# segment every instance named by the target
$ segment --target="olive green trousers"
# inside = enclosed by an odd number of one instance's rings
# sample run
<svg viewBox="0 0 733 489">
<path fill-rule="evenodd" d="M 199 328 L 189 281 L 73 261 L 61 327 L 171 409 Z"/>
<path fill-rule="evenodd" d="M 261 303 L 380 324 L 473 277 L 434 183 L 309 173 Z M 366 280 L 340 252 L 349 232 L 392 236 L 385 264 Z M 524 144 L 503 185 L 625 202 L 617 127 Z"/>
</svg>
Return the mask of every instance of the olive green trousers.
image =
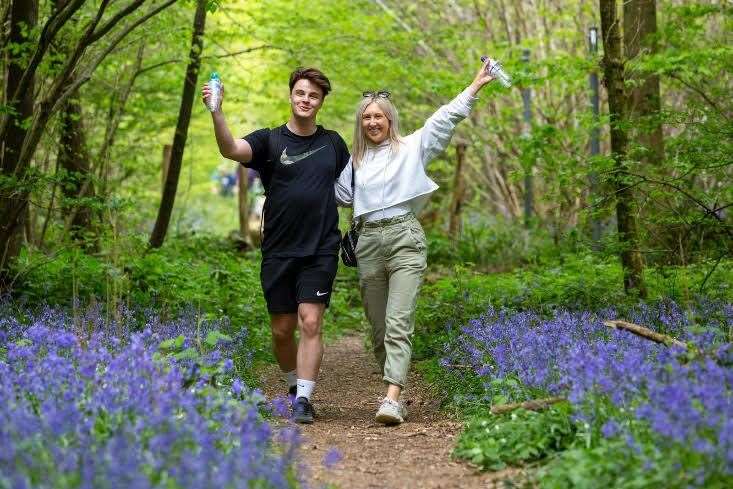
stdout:
<svg viewBox="0 0 733 489">
<path fill-rule="evenodd" d="M 372 345 L 385 382 L 405 388 L 412 349 L 411 339 L 414 329 L 416 301 L 426 267 L 426 239 L 422 227 L 413 214 L 409 214 L 362 224 L 356 251 L 361 294 L 366 314 L 372 329 Z"/>
</svg>

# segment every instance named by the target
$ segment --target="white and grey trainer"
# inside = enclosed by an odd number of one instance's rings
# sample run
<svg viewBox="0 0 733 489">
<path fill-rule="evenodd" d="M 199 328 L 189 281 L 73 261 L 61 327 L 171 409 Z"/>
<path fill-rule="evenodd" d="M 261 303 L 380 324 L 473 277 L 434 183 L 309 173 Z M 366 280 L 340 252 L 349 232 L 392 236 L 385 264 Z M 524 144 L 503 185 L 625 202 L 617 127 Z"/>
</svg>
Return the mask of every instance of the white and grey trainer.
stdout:
<svg viewBox="0 0 733 489">
<path fill-rule="evenodd" d="M 407 409 L 402 402 L 395 401 L 387 397 L 382 400 L 380 407 L 375 416 L 376 421 L 388 425 L 393 425 L 402 423 L 407 417 Z"/>
</svg>

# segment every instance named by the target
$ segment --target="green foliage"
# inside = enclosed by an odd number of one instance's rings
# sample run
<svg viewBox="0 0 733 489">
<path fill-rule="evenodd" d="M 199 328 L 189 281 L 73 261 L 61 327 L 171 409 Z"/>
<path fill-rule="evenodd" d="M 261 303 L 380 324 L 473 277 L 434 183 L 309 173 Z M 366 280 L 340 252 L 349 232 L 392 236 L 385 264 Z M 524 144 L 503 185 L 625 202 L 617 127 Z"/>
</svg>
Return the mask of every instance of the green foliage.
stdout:
<svg viewBox="0 0 733 489">
<path fill-rule="evenodd" d="M 528 265 L 537 265 L 556 261 L 558 255 L 582 249 L 582 244 L 578 242 L 577 236 L 572 234 L 564 238 L 559 244 L 555 244 L 553 237 L 543 229 L 538 228 L 528 229 L 521 223 L 516 221 L 512 222 L 502 218 L 490 218 L 477 214 L 466 220 L 472 221 L 465 225 L 459 236 L 448 236 L 441 230 L 434 229 L 428 232 L 428 262 L 432 265 L 441 265 L 452 266 L 457 263 L 472 266 L 481 271 L 506 271 Z"/>
<path fill-rule="evenodd" d="M 561 406 L 537 412 L 520 409 L 498 416 L 487 413 L 476 415 L 469 420 L 465 429 L 459 439 L 453 453 L 455 457 L 467 460 L 485 470 L 499 470 L 509 465 L 517 465 L 542 459 L 553 453 L 567 448 L 573 442 L 575 429 L 570 419 L 569 406 Z"/>
<path fill-rule="evenodd" d="M 592 487 L 610 487 L 624 489 L 655 489 L 661 487 L 673 489 L 687 489 L 695 481 L 710 489 L 722 489 L 730 487 L 732 480 L 713 468 L 700 473 L 699 457 L 681 445 L 677 451 L 661 451 L 656 448 L 653 441 L 631 447 L 623 439 L 617 438 L 607 439 L 603 438 L 591 447 L 586 447 L 579 444 L 557 454 L 547 465 L 540 467 L 532 477 L 536 486 L 545 489 L 582 489 Z"/>
<path fill-rule="evenodd" d="M 221 377 L 226 376 L 229 370 L 223 358 L 213 362 L 208 359 L 207 355 L 216 349 L 220 342 L 227 343 L 233 341 L 230 336 L 222 333 L 218 330 L 210 330 L 203 341 L 200 337 L 194 338 L 193 346 L 185 347 L 186 337 L 182 335 L 162 341 L 159 346 L 159 350 L 156 354 L 156 359 L 165 360 L 169 362 L 189 362 L 197 367 L 190 370 L 192 376 L 183 380 L 186 386 L 194 384 L 199 379 L 203 378 L 207 379 L 212 387 L 220 387 Z"/>
<path fill-rule="evenodd" d="M 447 369 L 441 365 L 438 357 L 434 356 L 418 362 L 417 367 L 425 380 L 431 385 L 436 387 L 435 396 L 443 401 L 443 408 L 452 411 L 461 416 L 474 411 L 485 409 L 486 404 L 483 400 L 485 395 L 485 387 L 481 379 L 469 369 L 463 368 L 455 368 Z"/>
</svg>

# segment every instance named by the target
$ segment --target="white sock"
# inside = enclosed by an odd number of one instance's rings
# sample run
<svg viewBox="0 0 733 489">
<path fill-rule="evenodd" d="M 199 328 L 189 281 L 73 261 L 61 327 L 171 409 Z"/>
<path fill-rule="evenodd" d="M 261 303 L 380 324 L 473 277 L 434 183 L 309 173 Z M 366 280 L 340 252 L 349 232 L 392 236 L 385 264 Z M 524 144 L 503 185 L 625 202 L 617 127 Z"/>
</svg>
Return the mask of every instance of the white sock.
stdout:
<svg viewBox="0 0 733 489">
<path fill-rule="evenodd" d="M 296 399 L 300 397 L 304 397 L 309 400 L 312 394 L 315 387 L 315 381 L 313 381 L 302 379 L 297 379 L 297 390 Z"/>
<path fill-rule="evenodd" d="M 294 370 L 287 372 L 285 372 L 288 388 L 290 388 L 296 385 L 297 385 L 297 374 L 295 368 Z"/>
</svg>

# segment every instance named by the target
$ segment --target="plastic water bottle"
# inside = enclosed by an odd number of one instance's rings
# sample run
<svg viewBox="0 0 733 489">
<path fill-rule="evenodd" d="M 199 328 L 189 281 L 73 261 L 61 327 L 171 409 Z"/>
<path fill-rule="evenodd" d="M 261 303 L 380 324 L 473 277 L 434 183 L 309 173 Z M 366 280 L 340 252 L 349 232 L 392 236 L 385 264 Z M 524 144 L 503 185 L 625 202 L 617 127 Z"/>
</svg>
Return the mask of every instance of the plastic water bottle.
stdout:
<svg viewBox="0 0 733 489">
<path fill-rule="evenodd" d="M 207 108 L 212 112 L 215 112 L 219 107 L 221 100 L 221 86 L 222 88 L 221 80 L 217 72 L 212 72 L 209 80 L 208 84 L 211 94 L 208 100 Z"/>
<path fill-rule="evenodd" d="M 499 62 L 495 60 L 491 59 L 486 56 L 481 56 L 481 61 L 485 63 L 488 58 L 490 61 L 487 70 L 492 76 L 499 80 L 502 85 L 508 88 L 511 87 L 512 84 L 510 76 L 506 73 Z"/>
</svg>

